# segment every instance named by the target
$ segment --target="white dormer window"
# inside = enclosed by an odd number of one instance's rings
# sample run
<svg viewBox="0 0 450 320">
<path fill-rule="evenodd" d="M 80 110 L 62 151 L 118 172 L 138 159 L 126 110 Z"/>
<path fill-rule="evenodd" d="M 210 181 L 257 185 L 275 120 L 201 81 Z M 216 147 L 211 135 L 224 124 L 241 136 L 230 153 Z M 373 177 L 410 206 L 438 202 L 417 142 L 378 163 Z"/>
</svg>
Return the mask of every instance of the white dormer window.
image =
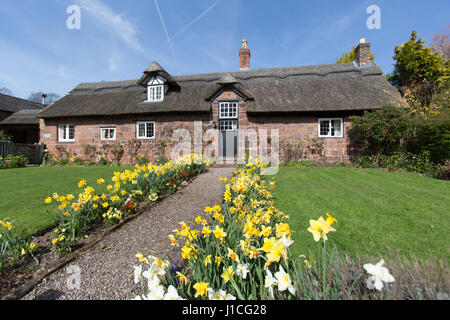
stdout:
<svg viewBox="0 0 450 320">
<path fill-rule="evenodd" d="M 147 83 L 147 101 L 152 102 L 162 101 L 164 99 L 165 87 L 165 79 L 159 76 L 150 79 Z"/>
<path fill-rule="evenodd" d="M 152 85 L 148 87 L 148 99 L 146 100 L 154 102 L 155 101 L 161 101 L 163 100 L 164 90 L 164 85 Z"/>
</svg>

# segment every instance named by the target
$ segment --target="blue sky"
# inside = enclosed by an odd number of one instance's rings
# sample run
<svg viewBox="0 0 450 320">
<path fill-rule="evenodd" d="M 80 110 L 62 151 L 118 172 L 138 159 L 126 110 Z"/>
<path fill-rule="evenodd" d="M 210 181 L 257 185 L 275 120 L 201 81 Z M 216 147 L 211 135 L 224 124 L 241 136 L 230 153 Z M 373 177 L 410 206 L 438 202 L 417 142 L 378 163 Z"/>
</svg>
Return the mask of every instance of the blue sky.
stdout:
<svg viewBox="0 0 450 320">
<path fill-rule="evenodd" d="M 417 0 L 379 0 L 313 1 L 285 0 L 281 1 L 253 0 L 76 0 L 0 0 L 0 87 L 6 86 L 18 97 L 27 98 L 31 91 L 54 92 L 62 96 L 81 82 L 125 80 L 140 78 L 143 70 L 155 59 L 172 75 L 239 70 L 238 50 L 241 46 L 241 39 L 246 36 L 251 53 L 251 68 L 282 67 L 333 63 L 343 52 L 347 51 L 363 37 L 371 44 L 378 64 L 386 74 L 392 71 L 394 47 L 408 40 L 413 28 L 430 45 L 433 33 L 445 30 L 450 23 L 450 0 L 421 1 Z M 369 30 L 365 24 L 369 15 L 365 12 L 369 5 L 378 5 L 381 10 L 381 29 Z M 66 26 L 66 21 L 70 15 L 66 11 L 69 5 L 78 5 L 81 9 L 81 30 L 69 30 Z"/>
</svg>

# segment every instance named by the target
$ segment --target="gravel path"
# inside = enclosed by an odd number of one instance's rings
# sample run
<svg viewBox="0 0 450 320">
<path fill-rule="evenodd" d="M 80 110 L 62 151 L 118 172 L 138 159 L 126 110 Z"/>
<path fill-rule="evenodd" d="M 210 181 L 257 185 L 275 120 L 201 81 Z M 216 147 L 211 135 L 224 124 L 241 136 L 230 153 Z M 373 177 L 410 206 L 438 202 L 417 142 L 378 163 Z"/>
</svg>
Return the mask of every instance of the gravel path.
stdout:
<svg viewBox="0 0 450 320">
<path fill-rule="evenodd" d="M 231 177 L 234 168 L 211 168 L 208 172 L 199 176 L 186 187 L 152 207 L 149 211 L 142 214 L 107 236 L 79 258 L 45 279 L 27 295 L 22 299 L 41 299 L 88 300 L 129 299 L 142 292 L 134 282 L 133 266 L 138 264 L 135 256 L 138 251 L 145 255 L 150 254 L 167 259 L 172 262 L 179 262 L 181 258 L 177 247 L 176 252 L 170 244 L 168 237 L 172 230 L 179 227 L 178 222 L 183 221 L 192 225 L 196 217 L 203 212 L 204 207 L 219 204 L 222 198 L 223 184 L 219 181 L 219 177 Z M 70 279 L 78 266 L 81 273 L 79 289 L 70 289 Z"/>
</svg>

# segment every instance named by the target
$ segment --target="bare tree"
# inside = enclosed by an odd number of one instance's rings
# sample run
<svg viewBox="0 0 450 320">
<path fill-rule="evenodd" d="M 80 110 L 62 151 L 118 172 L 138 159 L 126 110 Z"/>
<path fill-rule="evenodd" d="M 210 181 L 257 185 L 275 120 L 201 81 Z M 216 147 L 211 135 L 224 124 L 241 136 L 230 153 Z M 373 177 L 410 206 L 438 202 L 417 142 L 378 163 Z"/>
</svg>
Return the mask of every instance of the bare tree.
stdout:
<svg viewBox="0 0 450 320">
<path fill-rule="evenodd" d="M 11 90 L 10 89 L 6 87 L 2 87 L 1 89 L 0 87 L 0 94 L 8 95 L 12 96 L 13 94 Z"/>
<path fill-rule="evenodd" d="M 60 97 L 58 94 L 54 93 L 49 93 L 37 92 L 33 92 L 29 94 L 28 100 L 38 103 L 42 103 L 42 99 L 43 99 L 42 95 L 44 94 L 45 95 L 45 100 L 45 104 L 48 105 L 58 100 Z"/>
<path fill-rule="evenodd" d="M 437 32 L 439 33 L 435 33 L 432 37 L 433 44 L 437 49 L 437 51 L 440 51 L 447 60 L 450 59 L 450 43 L 449 36 L 448 32 Z M 450 30 L 450 25 L 448 25 L 446 29 Z"/>
</svg>

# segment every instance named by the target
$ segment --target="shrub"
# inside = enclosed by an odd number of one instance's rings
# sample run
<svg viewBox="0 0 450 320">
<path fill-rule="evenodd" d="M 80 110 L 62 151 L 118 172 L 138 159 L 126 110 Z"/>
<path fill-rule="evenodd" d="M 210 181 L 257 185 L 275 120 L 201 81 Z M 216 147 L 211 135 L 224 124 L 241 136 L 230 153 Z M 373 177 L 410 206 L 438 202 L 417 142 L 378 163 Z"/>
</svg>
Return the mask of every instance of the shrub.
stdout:
<svg viewBox="0 0 450 320">
<path fill-rule="evenodd" d="M 437 166 L 431 162 L 429 151 L 424 151 L 417 155 L 409 152 L 396 152 L 389 156 L 385 155 L 380 155 L 377 157 L 368 155 L 360 157 L 356 162 L 356 166 L 364 168 L 384 168 L 392 170 L 394 169 L 405 170 L 409 172 L 425 174 L 429 176 L 435 176 L 437 168 Z"/>
<path fill-rule="evenodd" d="M 21 155 L 17 155 L 17 156 L 9 154 L 6 158 L 1 158 L 0 156 L 0 169 L 18 168 L 25 167 L 28 165 L 29 161 L 25 156 Z"/>
<path fill-rule="evenodd" d="M 393 106 L 387 106 L 375 112 L 365 112 L 363 116 L 350 116 L 351 126 L 348 135 L 350 141 L 348 147 L 350 157 L 355 160 L 362 156 L 366 155 L 377 156 L 382 154 L 390 156 L 393 152 L 402 150 L 402 144 L 406 142 L 411 134 L 412 130 L 412 121 L 409 116 L 406 109 Z"/>
<path fill-rule="evenodd" d="M 436 176 L 439 179 L 446 180 L 450 180 L 450 160 L 447 160 L 444 165 L 442 165 L 438 168 Z"/>
<path fill-rule="evenodd" d="M 7 141 L 7 142 L 12 140 L 12 137 L 10 135 L 6 134 L 6 132 L 2 130 L 0 130 L 0 141 Z"/>
<path fill-rule="evenodd" d="M 124 153 L 124 149 L 123 145 L 118 142 L 118 143 L 111 145 L 110 149 L 109 151 L 111 152 L 113 160 L 117 163 L 120 163 Z"/>
</svg>

